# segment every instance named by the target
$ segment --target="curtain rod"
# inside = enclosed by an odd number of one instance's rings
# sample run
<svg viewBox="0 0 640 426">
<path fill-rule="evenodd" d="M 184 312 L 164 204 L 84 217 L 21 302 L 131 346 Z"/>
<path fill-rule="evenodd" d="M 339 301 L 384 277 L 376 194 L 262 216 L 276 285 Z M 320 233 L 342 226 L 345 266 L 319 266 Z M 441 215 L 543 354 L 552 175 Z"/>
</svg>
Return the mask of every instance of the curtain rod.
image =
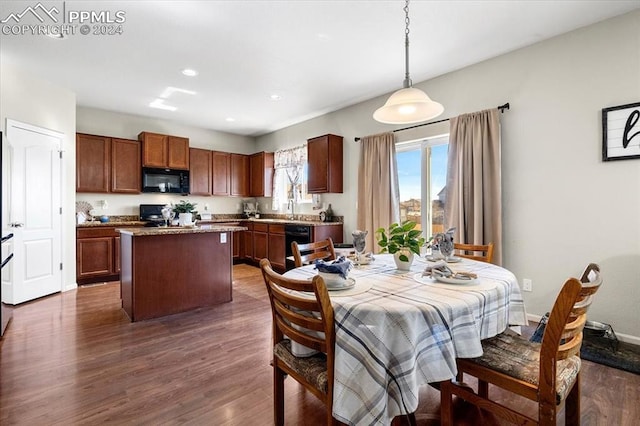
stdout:
<svg viewBox="0 0 640 426">
<path fill-rule="evenodd" d="M 426 123 L 416 125 L 399 129 L 394 130 L 392 131 L 393 133 L 411 129 L 420 127 L 439 123 L 443 122 L 448 121 L 451 119 L 449 118 L 445 118 L 447 119 L 443 119 Z M 504 109 L 509 110 L 510 106 L 509 102 L 506 103 L 497 107 L 497 109 L 499 109 L 501 113 L 504 113 Z M 358 142 L 362 139 L 360 137 L 356 137 L 354 142 Z"/>
</svg>

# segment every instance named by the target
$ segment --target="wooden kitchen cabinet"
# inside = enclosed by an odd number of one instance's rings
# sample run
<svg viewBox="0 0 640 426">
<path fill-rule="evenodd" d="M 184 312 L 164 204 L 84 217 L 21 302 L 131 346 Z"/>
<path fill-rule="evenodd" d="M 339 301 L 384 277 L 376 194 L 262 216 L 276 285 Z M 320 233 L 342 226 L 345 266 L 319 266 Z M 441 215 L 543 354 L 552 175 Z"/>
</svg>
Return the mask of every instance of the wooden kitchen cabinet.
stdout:
<svg viewBox="0 0 640 426">
<path fill-rule="evenodd" d="M 230 196 L 249 196 L 249 155 L 231 153 L 230 156 L 231 169 L 230 190 Z"/>
<path fill-rule="evenodd" d="M 263 151 L 250 155 L 250 196 L 255 197 L 271 197 L 273 189 L 274 161 L 274 154 Z"/>
<path fill-rule="evenodd" d="M 231 182 L 231 154 L 226 152 L 212 151 L 212 195 L 217 196 L 229 196 L 231 192 L 230 188 Z"/>
<path fill-rule="evenodd" d="M 286 252 L 285 241 L 284 224 L 269 224 L 268 229 L 268 258 L 271 263 L 273 268 L 277 270 L 285 270 L 286 266 Z"/>
<path fill-rule="evenodd" d="M 211 185 L 212 181 L 212 152 L 204 149 L 190 148 L 189 153 L 190 151 L 190 195 L 211 195 L 212 193 Z"/>
<path fill-rule="evenodd" d="M 241 258 L 248 260 L 253 260 L 253 223 L 248 221 L 244 222 L 241 222 L 241 226 L 248 228 L 246 231 L 242 231 L 242 236 L 243 240 L 240 255 Z"/>
<path fill-rule="evenodd" d="M 338 223 L 330 225 L 321 225 L 312 227 L 312 241 L 316 242 L 325 240 L 330 237 L 334 243 L 343 243 L 343 223 Z"/>
<path fill-rule="evenodd" d="M 265 223 L 254 223 L 253 232 L 253 260 L 257 262 L 264 258 L 268 258 L 269 254 L 268 237 L 268 229 L 269 225 Z"/>
<path fill-rule="evenodd" d="M 109 186 L 111 158 L 111 138 L 107 137 L 77 133 L 76 136 L 76 192 L 109 192 Z"/>
<path fill-rule="evenodd" d="M 308 159 L 308 193 L 343 193 L 343 138 L 340 136 L 330 134 L 310 139 L 307 141 Z"/>
<path fill-rule="evenodd" d="M 117 255 L 115 249 L 115 239 L 118 235 L 115 231 L 115 227 L 97 227 L 91 228 L 77 229 L 76 252 L 76 277 L 79 284 L 111 280 L 117 278 L 119 267 L 119 256 L 118 259 L 118 266 L 116 266 L 116 259 Z"/>
<path fill-rule="evenodd" d="M 141 189 L 141 171 L 140 142 L 132 140 L 112 138 L 111 143 L 111 186 L 110 191 L 114 193 L 140 193 Z"/>
<path fill-rule="evenodd" d="M 114 241 L 113 237 L 97 237 L 95 238 L 77 239 L 77 278 L 79 279 L 103 276 L 107 276 L 115 273 L 114 268 L 114 258 L 113 247 Z"/>
<path fill-rule="evenodd" d="M 101 226 L 97 227 L 77 228 L 76 233 L 76 279 L 78 284 L 86 284 L 95 282 L 112 281 L 119 279 L 120 269 L 120 233 L 115 231 L 116 226 Z"/>
<path fill-rule="evenodd" d="M 121 139 L 102 136 L 76 133 L 76 192 L 121 193 L 141 193 L 141 179 L 140 142 L 133 140 Z"/>
<path fill-rule="evenodd" d="M 138 139 L 142 142 L 142 167 L 177 169 L 189 170 L 189 139 L 182 137 L 166 135 L 149 132 L 142 132 L 138 135 Z"/>
</svg>

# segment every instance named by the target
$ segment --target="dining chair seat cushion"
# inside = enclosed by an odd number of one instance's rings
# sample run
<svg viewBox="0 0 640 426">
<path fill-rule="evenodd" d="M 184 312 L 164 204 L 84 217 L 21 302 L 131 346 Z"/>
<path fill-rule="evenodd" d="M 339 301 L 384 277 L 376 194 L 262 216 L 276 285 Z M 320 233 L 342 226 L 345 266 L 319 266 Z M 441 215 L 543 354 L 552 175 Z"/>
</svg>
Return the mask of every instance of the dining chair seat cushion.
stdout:
<svg viewBox="0 0 640 426">
<path fill-rule="evenodd" d="M 317 389 L 321 392 L 326 394 L 328 390 L 328 378 L 326 356 L 323 352 L 309 357 L 296 357 L 291 350 L 291 341 L 287 340 L 283 340 L 274 346 L 274 355 L 291 369 L 302 376 Z"/>
<path fill-rule="evenodd" d="M 492 338 L 482 341 L 483 355 L 478 358 L 472 358 L 467 360 L 531 384 L 538 386 L 539 376 L 540 350 L 541 343 L 532 342 L 508 329 L 508 330 Z M 566 359 L 557 361 L 556 398 L 557 405 L 564 400 L 574 383 L 579 373 L 581 366 L 581 359 L 577 356 L 572 356 Z"/>
</svg>

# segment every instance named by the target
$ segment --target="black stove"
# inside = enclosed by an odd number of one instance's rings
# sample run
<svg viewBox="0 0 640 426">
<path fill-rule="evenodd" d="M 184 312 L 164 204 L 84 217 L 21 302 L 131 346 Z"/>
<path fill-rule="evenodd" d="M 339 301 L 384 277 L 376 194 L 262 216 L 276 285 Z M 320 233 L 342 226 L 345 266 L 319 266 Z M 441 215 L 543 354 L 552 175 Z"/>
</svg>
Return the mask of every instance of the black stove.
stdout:
<svg viewBox="0 0 640 426">
<path fill-rule="evenodd" d="M 144 225 L 147 227 L 156 227 L 161 226 L 165 224 L 162 214 L 162 209 L 166 205 L 162 204 L 140 204 L 140 220 L 148 222 Z"/>
</svg>

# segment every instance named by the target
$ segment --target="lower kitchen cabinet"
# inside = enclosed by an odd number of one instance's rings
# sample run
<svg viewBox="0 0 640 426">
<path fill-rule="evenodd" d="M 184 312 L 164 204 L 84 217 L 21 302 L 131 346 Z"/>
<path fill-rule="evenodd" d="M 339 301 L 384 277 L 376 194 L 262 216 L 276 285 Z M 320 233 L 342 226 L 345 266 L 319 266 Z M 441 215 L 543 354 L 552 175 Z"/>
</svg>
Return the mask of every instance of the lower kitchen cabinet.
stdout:
<svg viewBox="0 0 640 426">
<path fill-rule="evenodd" d="M 271 263 L 273 268 L 277 270 L 284 270 L 286 266 L 285 257 L 286 250 L 285 243 L 284 225 L 280 224 L 269 224 L 268 241 L 268 258 Z"/>
<path fill-rule="evenodd" d="M 115 231 L 116 227 L 78 228 L 76 232 L 76 279 L 78 284 L 118 280 L 120 272 L 120 234 Z"/>
<path fill-rule="evenodd" d="M 254 223 L 253 234 L 253 259 L 257 262 L 264 258 L 268 258 L 269 251 L 268 242 L 268 231 L 269 225 L 264 223 Z"/>
<path fill-rule="evenodd" d="M 241 226 L 248 228 L 246 231 L 242 231 L 242 239 L 243 239 L 241 248 L 240 257 L 247 260 L 254 260 L 253 253 L 253 222 L 242 222 Z"/>
</svg>

